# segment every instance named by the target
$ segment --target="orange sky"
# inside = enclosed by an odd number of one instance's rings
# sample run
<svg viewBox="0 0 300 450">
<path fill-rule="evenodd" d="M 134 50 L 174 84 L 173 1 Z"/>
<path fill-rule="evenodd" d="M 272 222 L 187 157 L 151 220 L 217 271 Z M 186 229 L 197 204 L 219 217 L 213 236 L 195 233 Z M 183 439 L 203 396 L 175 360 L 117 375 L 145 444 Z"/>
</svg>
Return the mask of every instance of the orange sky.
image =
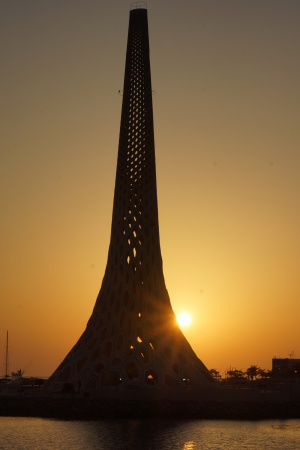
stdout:
<svg viewBox="0 0 300 450">
<path fill-rule="evenodd" d="M 189 311 L 193 322 L 184 332 L 197 354 L 207 367 L 223 371 L 230 366 L 245 369 L 253 364 L 270 369 L 272 356 L 288 357 L 291 352 L 300 359 L 300 276 L 300 180 L 299 129 L 300 101 L 299 79 L 300 3 L 296 0 L 200 1 L 166 2 L 148 1 L 148 7 L 154 112 L 160 234 L 165 280 L 175 312 Z M 104 275 L 109 242 L 122 99 L 117 92 L 123 86 L 129 5 L 123 1 L 69 0 L 44 2 L 13 0 L 2 5 L 0 18 L 2 66 L 0 77 L 1 100 L 0 141 L 1 254 L 0 313 L 0 374 L 4 373 L 6 329 L 9 333 L 10 370 L 26 367 L 28 375 L 49 376 L 81 335 L 90 316 Z"/>
</svg>

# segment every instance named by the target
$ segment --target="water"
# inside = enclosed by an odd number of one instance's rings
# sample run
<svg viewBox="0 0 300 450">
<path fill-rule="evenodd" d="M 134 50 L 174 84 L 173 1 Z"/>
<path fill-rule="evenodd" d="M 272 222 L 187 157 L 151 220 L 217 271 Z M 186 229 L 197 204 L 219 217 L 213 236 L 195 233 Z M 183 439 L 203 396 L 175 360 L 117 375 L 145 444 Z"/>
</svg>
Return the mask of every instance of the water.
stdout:
<svg viewBox="0 0 300 450">
<path fill-rule="evenodd" d="M 155 450 L 170 450 L 219 449 L 223 450 L 261 449 L 300 450 L 300 420 L 246 422 L 230 421 L 211 421 L 193 420 L 181 421 L 155 420 L 81 421 L 64 421 L 34 418 L 18 418 L 0 417 L 0 449 L 29 450 L 65 449 L 70 450 L 88 449 Z"/>
</svg>

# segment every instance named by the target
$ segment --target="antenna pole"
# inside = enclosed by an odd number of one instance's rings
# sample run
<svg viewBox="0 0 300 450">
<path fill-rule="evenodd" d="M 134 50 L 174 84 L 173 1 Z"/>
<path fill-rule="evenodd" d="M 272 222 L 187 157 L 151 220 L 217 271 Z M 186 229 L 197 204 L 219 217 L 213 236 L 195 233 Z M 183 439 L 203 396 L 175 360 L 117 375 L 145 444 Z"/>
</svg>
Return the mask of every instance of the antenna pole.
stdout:
<svg viewBox="0 0 300 450">
<path fill-rule="evenodd" d="M 8 330 L 7 332 L 6 347 L 6 365 L 5 378 L 7 382 L 8 376 Z"/>
</svg>

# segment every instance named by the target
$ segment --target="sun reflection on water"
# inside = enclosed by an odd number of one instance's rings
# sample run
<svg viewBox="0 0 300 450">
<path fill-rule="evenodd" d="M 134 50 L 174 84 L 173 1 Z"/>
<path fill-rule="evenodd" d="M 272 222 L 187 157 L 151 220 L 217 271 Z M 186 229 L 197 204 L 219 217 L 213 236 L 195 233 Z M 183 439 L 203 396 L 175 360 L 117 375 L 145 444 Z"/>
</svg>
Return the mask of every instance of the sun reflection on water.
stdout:
<svg viewBox="0 0 300 450">
<path fill-rule="evenodd" d="M 183 450 L 194 450 L 196 448 L 194 442 L 192 441 L 188 441 L 190 442 L 186 442 L 184 445 Z"/>
</svg>

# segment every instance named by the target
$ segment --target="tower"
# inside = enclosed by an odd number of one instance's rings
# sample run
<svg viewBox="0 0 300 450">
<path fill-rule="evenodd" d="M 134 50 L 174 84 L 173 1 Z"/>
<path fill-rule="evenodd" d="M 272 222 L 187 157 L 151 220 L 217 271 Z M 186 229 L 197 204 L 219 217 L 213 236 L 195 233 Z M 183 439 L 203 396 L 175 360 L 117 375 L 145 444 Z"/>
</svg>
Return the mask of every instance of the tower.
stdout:
<svg viewBox="0 0 300 450">
<path fill-rule="evenodd" d="M 182 389 L 212 385 L 213 379 L 204 365 L 197 357 L 178 326 L 164 281 L 159 236 L 152 98 L 148 32 L 147 9 L 139 2 L 130 12 L 122 108 L 117 167 L 110 244 L 106 269 L 101 288 L 92 314 L 82 335 L 76 344 L 47 382 L 46 390 L 56 392 L 71 389 L 79 392 L 97 395 L 110 389 L 164 389 L 175 388 Z"/>
</svg>

